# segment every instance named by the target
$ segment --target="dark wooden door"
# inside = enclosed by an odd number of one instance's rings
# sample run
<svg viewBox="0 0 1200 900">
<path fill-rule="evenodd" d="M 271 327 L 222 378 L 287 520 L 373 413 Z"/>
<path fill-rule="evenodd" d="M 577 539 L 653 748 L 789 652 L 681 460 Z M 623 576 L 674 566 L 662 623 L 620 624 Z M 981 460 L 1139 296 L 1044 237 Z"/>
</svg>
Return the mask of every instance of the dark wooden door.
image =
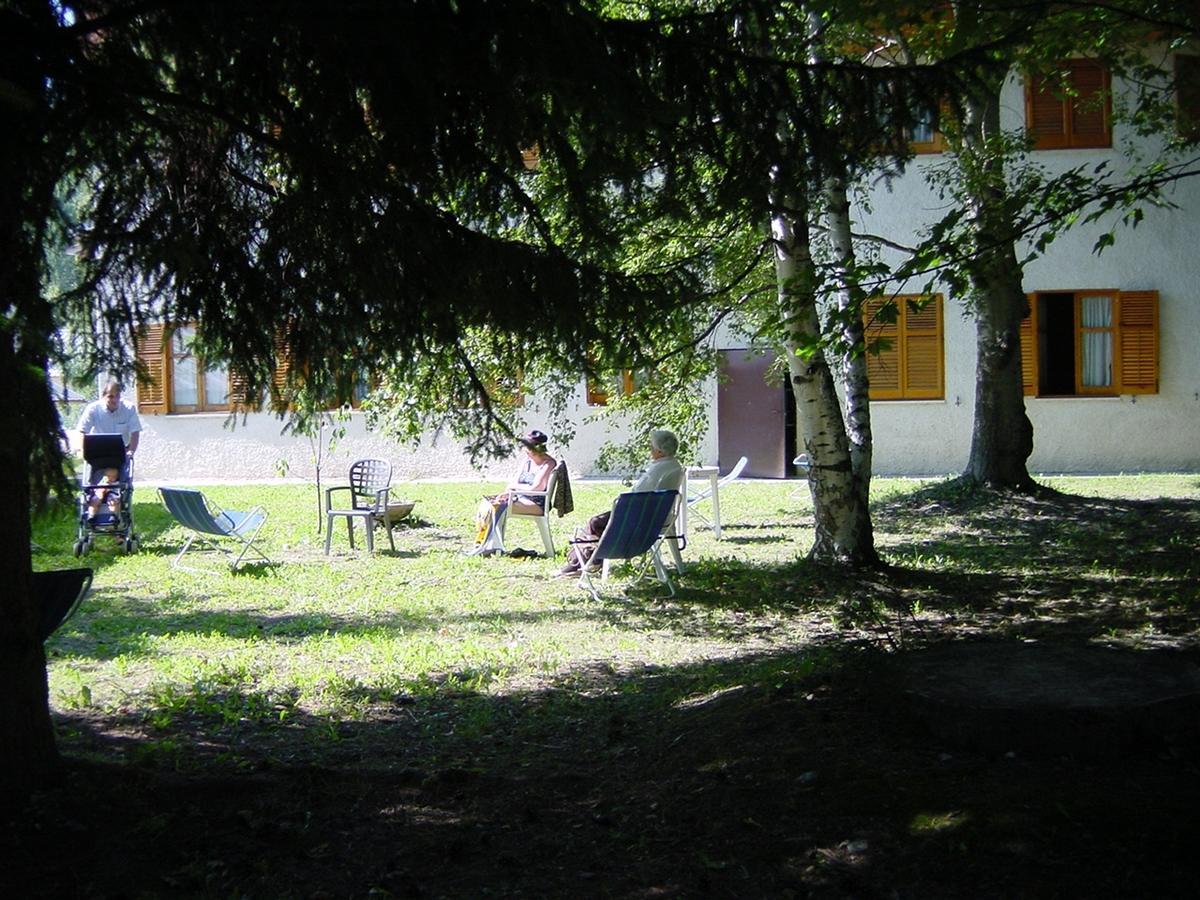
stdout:
<svg viewBox="0 0 1200 900">
<path fill-rule="evenodd" d="M 766 373 L 775 357 L 773 353 L 742 350 L 721 351 L 721 378 L 718 385 L 717 410 L 718 444 L 718 463 L 722 473 L 729 471 L 741 456 L 748 456 L 748 463 L 744 473 L 748 477 L 782 478 L 787 476 L 790 462 L 786 389 L 783 379 Z"/>
</svg>

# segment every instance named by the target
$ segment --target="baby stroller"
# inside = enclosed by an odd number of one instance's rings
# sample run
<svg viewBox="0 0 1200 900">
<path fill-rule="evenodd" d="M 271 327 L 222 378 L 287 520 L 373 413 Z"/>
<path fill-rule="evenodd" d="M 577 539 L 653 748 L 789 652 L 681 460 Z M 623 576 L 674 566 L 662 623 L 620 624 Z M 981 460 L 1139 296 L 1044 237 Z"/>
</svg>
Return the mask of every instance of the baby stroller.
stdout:
<svg viewBox="0 0 1200 900">
<path fill-rule="evenodd" d="M 124 552 L 131 553 L 137 548 L 138 538 L 133 529 L 133 460 L 126 456 L 122 436 L 115 434 L 83 435 L 83 453 L 88 475 L 80 487 L 78 533 L 73 549 L 76 558 L 88 552 L 96 535 L 108 535 L 118 540 Z M 115 482 L 102 481 L 105 469 L 118 469 L 119 475 Z M 97 499 L 101 500 L 93 515 L 92 507 Z"/>
</svg>

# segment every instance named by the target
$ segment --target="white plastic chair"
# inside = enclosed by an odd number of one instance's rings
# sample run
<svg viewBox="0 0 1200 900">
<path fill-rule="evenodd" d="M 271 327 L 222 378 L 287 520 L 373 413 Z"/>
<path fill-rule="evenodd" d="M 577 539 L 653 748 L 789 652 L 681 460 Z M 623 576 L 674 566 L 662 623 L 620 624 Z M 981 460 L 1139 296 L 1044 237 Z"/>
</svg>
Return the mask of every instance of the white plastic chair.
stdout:
<svg viewBox="0 0 1200 900">
<path fill-rule="evenodd" d="M 554 558 L 555 552 L 550 527 L 550 515 L 557 482 L 566 468 L 566 460 L 559 460 L 548 480 L 545 491 L 532 491 L 521 488 L 516 492 L 525 498 L 544 498 L 543 506 L 541 515 L 534 515 L 524 511 L 520 511 L 514 506 L 509 506 L 501 524 L 501 538 L 507 547 L 506 531 L 509 524 L 514 521 L 530 521 L 535 523 L 540 533 L 547 558 Z"/>
<path fill-rule="evenodd" d="M 385 528 L 391 550 L 395 552 L 391 521 L 387 513 L 392 467 L 386 460 L 368 458 L 355 461 L 350 467 L 349 484 L 326 489 L 326 523 L 325 554 L 329 556 L 335 518 L 344 518 L 347 524 L 350 548 L 354 549 L 353 523 L 356 518 L 363 520 L 368 553 L 374 551 L 373 530 L 378 525 Z M 342 491 L 350 492 L 350 504 L 349 508 L 334 508 L 332 495 Z"/>
<path fill-rule="evenodd" d="M 709 518 L 699 511 L 698 504 L 710 498 L 714 492 L 711 485 L 693 495 L 689 492 L 687 500 L 689 512 L 689 516 L 696 516 L 711 527 L 713 523 Z M 717 481 L 716 489 L 719 490 L 740 477 L 748 463 L 748 457 L 742 456 L 728 473 Z"/>
</svg>

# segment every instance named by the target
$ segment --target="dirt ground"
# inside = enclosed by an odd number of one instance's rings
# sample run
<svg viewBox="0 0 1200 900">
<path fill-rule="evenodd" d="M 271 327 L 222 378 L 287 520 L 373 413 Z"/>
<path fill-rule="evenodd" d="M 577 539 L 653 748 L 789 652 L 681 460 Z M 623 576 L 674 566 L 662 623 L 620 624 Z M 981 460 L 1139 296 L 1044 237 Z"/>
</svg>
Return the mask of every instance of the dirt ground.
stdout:
<svg viewBox="0 0 1200 900">
<path fill-rule="evenodd" d="M 343 729 L 329 751 L 280 765 L 286 735 L 192 735 L 211 754 L 209 774 L 178 774 L 156 757 L 138 763 L 132 733 L 112 724 L 65 718 L 68 767 L 62 786 L 39 794 L 3 822 L 9 860 L 0 870 L 0 895 L 8 897 L 890 897 L 1194 897 L 1200 781 L 1191 749 L 1156 742 L 1110 761 L 962 750 L 934 738 L 895 697 L 874 653 L 866 651 L 825 675 L 751 683 L 674 704 L 668 715 L 651 699 L 679 688 L 675 676 L 646 672 L 631 700 L 608 691 L 561 708 L 554 697 L 530 695 L 491 711 L 495 729 L 422 766 L 416 718 L 403 709 Z M 529 723 L 552 713 L 553 728 Z M 451 706 L 423 714 L 454 716 Z"/>
</svg>

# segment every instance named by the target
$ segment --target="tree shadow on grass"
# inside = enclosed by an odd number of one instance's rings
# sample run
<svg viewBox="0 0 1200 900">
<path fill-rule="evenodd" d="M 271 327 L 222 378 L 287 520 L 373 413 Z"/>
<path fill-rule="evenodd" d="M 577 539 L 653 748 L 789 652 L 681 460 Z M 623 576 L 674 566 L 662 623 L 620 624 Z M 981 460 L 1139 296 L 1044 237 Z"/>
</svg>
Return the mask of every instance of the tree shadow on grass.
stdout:
<svg viewBox="0 0 1200 900">
<path fill-rule="evenodd" d="M 388 692 L 347 679 L 331 688 L 331 712 L 300 708 L 295 698 L 231 676 L 137 699 L 115 714 L 74 711 L 55 717 L 68 760 L 67 780 L 2 826 L 20 851 L 0 874 L 22 896 L 73 896 L 82 877 L 93 896 L 173 894 L 216 896 L 304 895 L 474 896 L 632 896 L 1037 896 L 1188 895 L 1191 822 L 1200 793 L 1190 762 L 1146 753 L 1112 768 L 1074 760 L 960 752 L 921 730 L 878 675 L 876 655 L 847 651 L 832 639 L 800 650 L 670 666 L 626 667 L 599 660 L 536 686 L 499 695 L 462 687 L 480 674 L 466 671 Z M 60 865 L 64 846 L 71 846 L 71 866 Z"/>
<path fill-rule="evenodd" d="M 502 670 L 484 662 L 411 676 L 384 672 L 366 682 L 341 669 L 308 704 L 248 670 L 218 666 L 191 681 L 128 696 L 112 711 L 81 708 L 55 716 L 69 764 L 66 783 L 6 820 L 4 839 L 19 851 L 0 877 L 13 896 L 78 895 L 81 878 L 93 895 L 287 895 L 295 884 L 304 896 L 474 896 L 649 896 L 1190 896 L 1193 813 L 1200 799 L 1195 757 L 1149 745 L 1117 763 L 958 750 L 922 730 L 885 677 L 880 659 L 903 648 L 979 635 L 1079 643 L 1147 626 L 1194 649 L 1197 619 L 1194 550 L 1198 533 L 1195 503 L 1000 498 L 967 507 L 931 509 L 929 496 L 877 508 L 877 525 L 886 557 L 901 564 L 855 574 L 803 563 L 767 566 L 715 558 L 690 564 L 675 599 L 657 589 L 545 610 L 470 615 L 503 626 L 551 616 L 595 617 L 644 634 L 661 629 L 742 640 L 736 658 L 662 665 L 643 657 L 582 660 L 566 671 L 509 685 Z M 437 628 L 438 615 L 377 620 L 264 613 L 245 634 L 274 629 L 280 640 L 299 640 L 318 629 Z M 98 636 L 149 628 L 210 630 L 222 627 L 222 613 L 166 614 L 113 595 L 115 607 Z M 1031 564 L 1028 548 L 1041 535 L 1054 540 Z M 801 632 L 773 641 L 771 630 L 790 620 Z"/>
<path fill-rule="evenodd" d="M 998 628 L 1005 634 L 1035 637 L 1069 623 L 1092 637 L 1130 635 L 1139 631 L 1157 632 L 1157 639 L 1194 641 L 1199 604 L 1196 586 L 1200 569 L 1195 550 L 1200 544 L 1200 502 L 1185 499 L 1117 500 L 1077 496 L 1046 491 L 1034 497 L 983 491 L 959 496 L 952 486 L 937 485 L 877 507 L 876 516 L 897 539 L 887 541 L 883 553 L 894 564 L 881 585 L 881 599 L 895 608 L 971 612 L 980 628 Z"/>
</svg>

